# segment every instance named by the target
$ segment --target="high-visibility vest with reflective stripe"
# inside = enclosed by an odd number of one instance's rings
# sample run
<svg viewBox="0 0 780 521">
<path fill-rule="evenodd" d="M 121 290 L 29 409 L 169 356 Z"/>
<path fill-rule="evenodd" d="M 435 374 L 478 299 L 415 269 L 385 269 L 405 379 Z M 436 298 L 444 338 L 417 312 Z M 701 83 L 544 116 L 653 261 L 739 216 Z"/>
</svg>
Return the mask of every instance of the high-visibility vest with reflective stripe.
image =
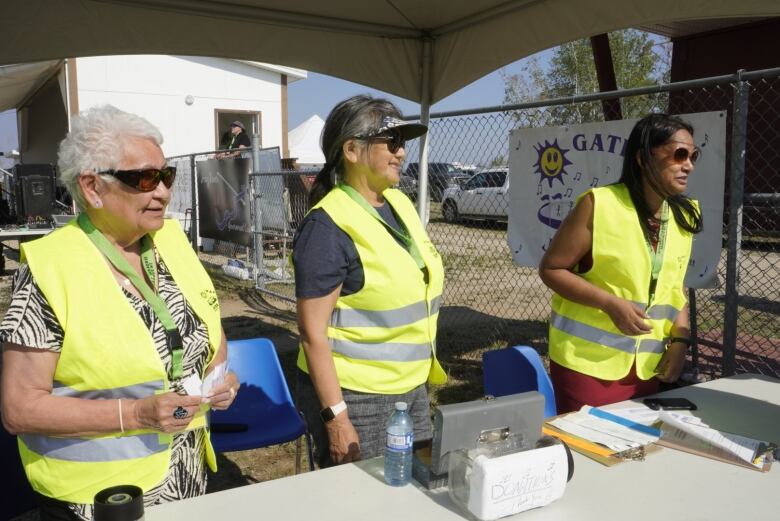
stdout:
<svg viewBox="0 0 780 521">
<path fill-rule="evenodd" d="M 414 207 L 405 195 L 394 189 L 388 189 L 383 194 L 417 245 L 428 272 L 428 284 L 412 256 L 400 245 L 378 220 L 371 216 L 342 190 L 335 187 L 314 208 L 322 208 L 331 218 L 354 242 L 364 270 L 364 285 L 358 292 L 338 298 L 327 332 L 340 385 L 354 391 L 379 394 L 398 394 L 406 392 L 426 382 L 441 384 L 446 383 L 446 376 L 435 356 L 435 345 L 439 304 L 443 286 L 444 273 L 441 258 L 423 228 Z M 308 372 L 302 348 L 298 357 L 298 367 Z"/>
<path fill-rule="evenodd" d="M 63 344 L 54 374 L 53 395 L 94 399 L 141 398 L 166 391 L 169 387 L 167 375 L 149 330 L 127 300 L 103 256 L 74 221 L 43 238 L 21 245 L 22 253 L 39 287 L 45 296 L 64 332 Z M 62 437 L 27 434 L 19 436 L 20 454 L 30 483 L 38 493 L 64 501 L 79 503 L 92 503 L 96 492 L 108 487 L 121 484 L 134 484 L 146 491 L 162 481 L 169 467 L 171 435 L 148 429 L 81 437 Z M 209 340 L 209 362 L 219 348 L 221 337 L 220 311 L 213 285 L 176 221 L 166 220 L 162 229 L 152 235 L 155 246 L 188 303 L 207 328 Z M 214 453 L 207 434 L 206 455 L 209 466 L 216 470 Z M 201 410 L 188 428 L 206 427 L 205 415 Z M 115 427 L 119 430 L 118 407 Z"/>
<path fill-rule="evenodd" d="M 680 228 L 670 213 L 668 221 L 663 261 L 658 277 L 654 299 L 650 302 L 651 259 L 636 211 L 625 185 L 617 184 L 591 190 L 594 201 L 592 258 L 594 266 L 587 272 L 579 275 L 592 284 L 633 303 L 650 317 L 651 332 L 638 336 L 628 336 L 619 331 L 605 311 L 570 301 L 557 294 L 553 294 L 549 336 L 549 352 L 552 360 L 565 367 L 603 380 L 619 380 L 628 374 L 635 360 L 638 377 L 646 381 L 654 376 L 656 367 L 665 350 L 673 322 L 687 301 L 683 285 L 691 251 L 692 235 Z"/>
</svg>

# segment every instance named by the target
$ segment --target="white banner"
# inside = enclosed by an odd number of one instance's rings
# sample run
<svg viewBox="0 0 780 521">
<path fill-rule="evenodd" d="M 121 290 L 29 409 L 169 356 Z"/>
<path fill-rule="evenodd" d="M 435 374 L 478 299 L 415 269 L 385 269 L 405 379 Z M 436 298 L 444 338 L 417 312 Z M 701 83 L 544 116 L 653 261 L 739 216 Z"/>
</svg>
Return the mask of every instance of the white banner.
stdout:
<svg viewBox="0 0 780 521">
<path fill-rule="evenodd" d="M 576 198 L 587 189 L 617 182 L 621 172 L 626 141 L 637 119 L 533 129 L 516 129 L 510 133 L 510 173 L 508 242 L 515 264 L 522 266 L 537 267 L 554 234 L 575 203 Z M 726 125 L 725 111 L 681 115 L 695 130 L 694 140 L 703 152 L 688 182 L 688 195 L 699 201 L 704 224 L 704 230 L 694 237 L 693 251 L 685 281 L 687 286 L 696 288 L 717 286 L 716 272 L 721 253 L 725 167 Z"/>
</svg>

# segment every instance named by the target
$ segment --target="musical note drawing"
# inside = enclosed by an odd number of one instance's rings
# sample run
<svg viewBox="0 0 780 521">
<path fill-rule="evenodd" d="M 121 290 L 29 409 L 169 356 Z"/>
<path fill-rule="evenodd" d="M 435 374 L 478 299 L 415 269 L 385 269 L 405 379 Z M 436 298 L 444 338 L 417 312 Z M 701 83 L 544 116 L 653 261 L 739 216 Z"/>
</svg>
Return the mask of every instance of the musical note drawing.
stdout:
<svg viewBox="0 0 780 521">
<path fill-rule="evenodd" d="M 705 137 L 704 141 L 700 146 L 700 148 L 704 148 L 708 144 L 709 138 L 707 133 L 706 132 L 704 137 Z"/>
<path fill-rule="evenodd" d="M 569 211 L 571 211 L 574 205 L 574 203 L 575 202 L 571 201 L 569 203 Z"/>
<path fill-rule="evenodd" d="M 698 276 L 702 279 L 707 272 L 709 267 L 708 265 L 705 265 L 705 268 L 704 271 Z"/>
<path fill-rule="evenodd" d="M 539 195 L 542 193 L 542 185 L 541 183 L 537 185 L 537 190 L 536 194 Z"/>
<path fill-rule="evenodd" d="M 599 179 L 598 177 L 594 177 L 589 186 L 594 187 L 598 187 L 599 183 Z"/>
<path fill-rule="evenodd" d="M 581 179 L 582 175 L 582 173 L 577 171 L 573 177 L 574 182 L 575 181 L 579 181 Z"/>
<path fill-rule="evenodd" d="M 610 170 L 610 166 L 607 166 L 606 169 L 605 173 L 605 177 L 609 177 L 611 169 Z"/>
<path fill-rule="evenodd" d="M 568 198 L 571 197 L 571 196 L 573 192 L 572 188 L 567 188 L 566 192 L 565 193 L 564 197 Z"/>
</svg>

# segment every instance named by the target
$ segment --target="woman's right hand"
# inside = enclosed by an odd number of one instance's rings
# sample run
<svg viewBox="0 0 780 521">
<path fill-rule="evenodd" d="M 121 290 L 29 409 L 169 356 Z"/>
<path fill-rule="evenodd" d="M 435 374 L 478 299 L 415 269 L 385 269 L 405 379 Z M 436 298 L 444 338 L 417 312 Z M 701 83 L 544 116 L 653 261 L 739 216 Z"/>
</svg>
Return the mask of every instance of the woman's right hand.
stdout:
<svg viewBox="0 0 780 521">
<path fill-rule="evenodd" d="M 610 317 L 616 327 L 623 333 L 630 336 L 635 336 L 648 333 L 652 330 L 647 321 L 649 317 L 633 303 L 620 297 L 612 296 L 604 308 L 604 310 Z"/>
<path fill-rule="evenodd" d="M 202 397 L 198 396 L 180 395 L 174 392 L 167 392 L 135 401 L 134 414 L 136 422 L 143 428 L 148 428 L 168 433 L 178 432 L 185 429 L 198 411 L 202 401 Z M 174 413 L 181 406 L 186 412 L 186 416 L 175 418 Z"/>
<path fill-rule="evenodd" d="M 324 424 L 328 435 L 330 456 L 333 463 L 340 464 L 360 460 L 361 458 L 359 437 L 346 412 L 338 415 L 330 421 Z"/>
</svg>

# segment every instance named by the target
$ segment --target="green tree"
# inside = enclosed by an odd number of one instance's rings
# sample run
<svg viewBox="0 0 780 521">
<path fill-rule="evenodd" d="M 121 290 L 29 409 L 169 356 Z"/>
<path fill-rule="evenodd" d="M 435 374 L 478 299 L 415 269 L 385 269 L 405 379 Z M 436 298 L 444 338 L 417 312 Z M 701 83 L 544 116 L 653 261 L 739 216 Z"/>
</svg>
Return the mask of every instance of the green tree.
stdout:
<svg viewBox="0 0 780 521">
<path fill-rule="evenodd" d="M 598 92 L 598 84 L 590 39 L 581 39 L 558 46 L 555 50 L 547 71 L 543 71 L 537 59 L 529 60 L 519 75 L 503 75 L 505 90 L 504 104 L 513 104 L 542 99 L 569 97 Z M 633 29 L 627 29 L 608 34 L 618 88 L 623 89 L 656 85 L 668 80 L 668 47 L 658 47 L 647 33 Z M 572 124 L 604 120 L 601 102 L 586 102 L 519 111 L 514 111 L 512 115 L 521 126 L 555 125 Z M 624 118 L 638 117 L 652 111 L 666 108 L 666 94 L 655 94 L 621 99 L 622 113 Z"/>
</svg>

